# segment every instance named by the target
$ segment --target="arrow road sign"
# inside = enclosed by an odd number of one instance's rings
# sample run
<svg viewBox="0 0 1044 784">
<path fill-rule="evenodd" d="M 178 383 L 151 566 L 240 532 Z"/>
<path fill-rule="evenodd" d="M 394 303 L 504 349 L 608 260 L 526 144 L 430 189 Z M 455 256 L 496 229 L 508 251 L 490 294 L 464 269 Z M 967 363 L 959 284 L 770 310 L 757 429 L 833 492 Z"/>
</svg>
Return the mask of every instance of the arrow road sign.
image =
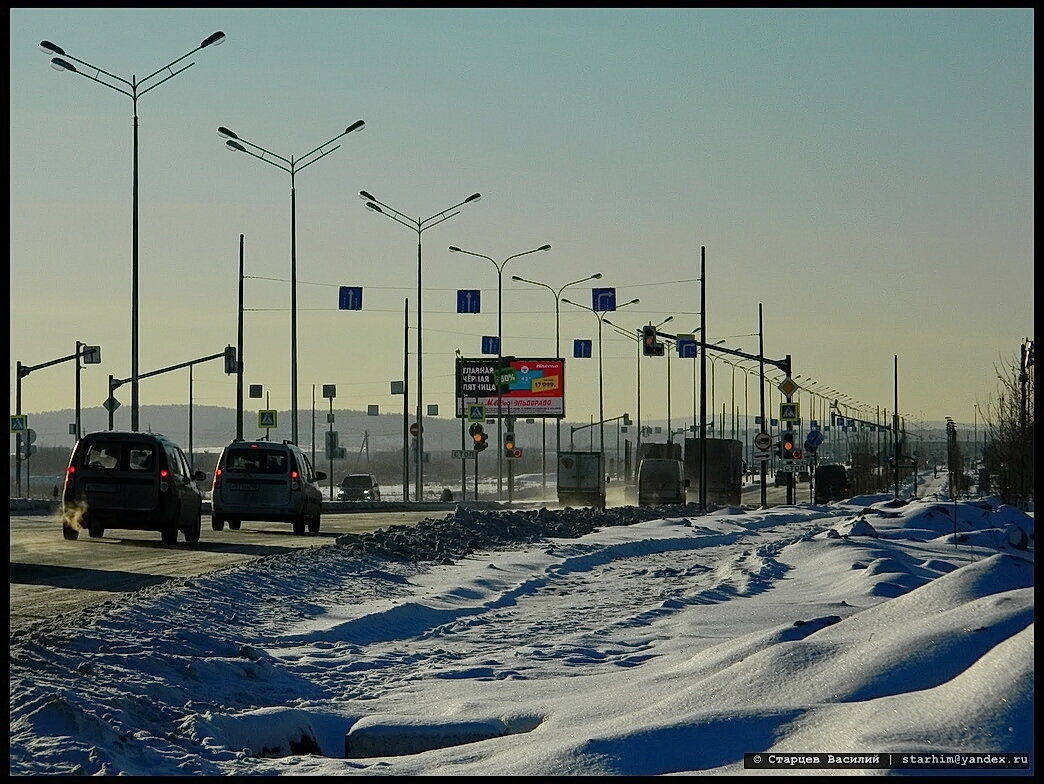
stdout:
<svg viewBox="0 0 1044 784">
<path fill-rule="evenodd" d="M 480 313 L 480 290 L 457 290 L 457 313 Z"/>
<path fill-rule="evenodd" d="M 499 354 L 499 336 L 482 336 L 482 343 L 481 354 Z"/>
<path fill-rule="evenodd" d="M 574 358 L 590 358 L 592 355 L 592 341 L 588 339 L 574 339 Z"/>
<path fill-rule="evenodd" d="M 592 288 L 592 295 L 593 303 L 592 310 L 597 311 L 615 311 L 616 307 L 616 297 L 615 288 Z"/>
<path fill-rule="evenodd" d="M 362 287 L 339 286 L 339 309 L 362 310 Z"/>
</svg>

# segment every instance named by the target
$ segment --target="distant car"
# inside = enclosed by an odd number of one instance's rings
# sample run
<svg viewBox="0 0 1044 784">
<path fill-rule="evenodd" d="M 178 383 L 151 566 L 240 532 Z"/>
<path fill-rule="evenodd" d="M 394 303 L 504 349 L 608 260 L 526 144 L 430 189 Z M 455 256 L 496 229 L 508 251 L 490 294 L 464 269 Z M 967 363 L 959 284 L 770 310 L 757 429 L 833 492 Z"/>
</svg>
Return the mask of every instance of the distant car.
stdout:
<svg viewBox="0 0 1044 784">
<path fill-rule="evenodd" d="M 292 442 L 248 441 L 234 441 L 223 449 L 215 468 L 211 496 L 213 530 L 222 531 L 226 523 L 231 530 L 239 530 L 244 520 L 290 522 L 295 534 L 303 534 L 306 528 L 312 533 L 319 533 L 322 507 L 322 492 L 317 483 L 327 477 L 323 471 L 314 471 L 305 453 Z"/>
<path fill-rule="evenodd" d="M 381 490 L 376 478 L 373 474 L 365 473 L 348 474 L 342 479 L 337 499 L 344 501 L 372 501 L 377 502 L 381 501 Z"/>
<path fill-rule="evenodd" d="M 787 479 L 788 472 L 782 471 L 776 471 L 774 479 L 774 486 L 783 486 L 787 485 L 788 480 Z"/>
<path fill-rule="evenodd" d="M 799 471 L 797 475 L 797 481 L 806 483 L 810 482 L 811 477 L 810 472 L 806 471 Z"/>
<path fill-rule="evenodd" d="M 81 529 L 86 529 L 92 538 L 102 538 L 106 529 L 141 530 L 159 531 L 163 543 L 175 543 L 180 530 L 187 542 L 198 542 L 201 530 L 202 491 L 194 484 L 207 478 L 203 471 L 192 471 L 182 449 L 170 439 L 158 433 L 101 431 L 86 434 L 73 446 L 66 474 L 62 499 L 63 537 L 68 540 L 77 540 Z"/>
</svg>

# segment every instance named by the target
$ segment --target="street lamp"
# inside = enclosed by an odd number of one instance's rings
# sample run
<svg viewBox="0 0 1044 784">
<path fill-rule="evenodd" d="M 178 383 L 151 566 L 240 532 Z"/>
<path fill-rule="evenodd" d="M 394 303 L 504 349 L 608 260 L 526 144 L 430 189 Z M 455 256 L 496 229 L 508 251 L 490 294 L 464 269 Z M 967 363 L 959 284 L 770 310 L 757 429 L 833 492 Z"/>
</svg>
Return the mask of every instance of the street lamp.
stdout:
<svg viewBox="0 0 1044 784">
<path fill-rule="evenodd" d="M 556 328 L 555 357 L 561 359 L 560 338 L 560 302 L 562 292 L 568 287 L 594 279 L 601 279 L 603 273 L 599 272 L 578 280 L 567 283 L 556 290 L 550 285 L 513 275 L 512 280 L 528 283 L 544 287 L 551 291 L 555 298 L 555 324 Z M 556 417 L 556 452 L 561 452 L 561 423 L 562 417 Z"/>
<path fill-rule="evenodd" d="M 327 142 L 298 158 L 285 158 L 241 137 L 226 127 L 218 127 L 217 134 L 226 140 L 225 145 L 229 150 L 248 154 L 285 172 L 290 175 L 291 216 L 291 404 L 292 438 L 293 443 L 298 444 L 298 416 L 297 299 L 296 213 L 295 175 L 300 171 L 339 148 L 339 144 L 330 149 L 324 149 L 338 139 L 365 126 L 364 120 L 358 120 Z M 252 151 L 259 150 L 261 154 Z"/>
<path fill-rule="evenodd" d="M 132 199 L 132 301 L 131 336 L 131 431 L 137 431 L 139 426 L 138 301 L 138 258 L 139 252 L 138 229 L 138 124 L 137 101 L 141 96 L 191 67 L 195 63 L 190 63 L 175 71 L 169 69 L 203 48 L 223 43 L 226 35 L 219 31 L 207 37 L 194 49 L 140 80 L 133 75 L 128 80 L 106 71 L 68 54 L 60 47 L 49 41 L 41 41 L 39 46 L 44 53 L 55 56 L 51 58 L 51 65 L 55 70 L 76 73 L 131 98 L 133 107 Z M 144 89 L 139 89 L 150 80 L 163 72 L 169 72 L 162 78 Z M 94 70 L 95 74 L 86 73 L 77 69 L 70 60 Z M 126 88 L 102 79 L 102 75 L 126 86 Z"/>
<path fill-rule="evenodd" d="M 423 501 L 423 392 L 422 315 L 422 255 L 421 236 L 422 232 L 459 214 L 458 208 L 481 199 L 481 193 L 475 193 L 458 203 L 424 219 L 414 219 L 378 200 L 367 191 L 360 191 L 359 195 L 366 203 L 366 208 L 384 216 L 416 232 L 417 236 L 417 410 L 416 423 L 417 427 L 416 472 L 416 486 L 415 497 L 417 501 Z"/>
<path fill-rule="evenodd" d="M 497 373 L 500 373 L 503 353 L 502 338 L 502 272 L 507 263 L 515 258 L 537 252 L 551 250 L 551 244 L 546 244 L 537 248 L 512 255 L 499 262 L 486 255 L 462 249 L 456 246 L 449 246 L 450 251 L 479 257 L 490 261 L 496 270 L 497 274 L 498 306 L 497 331 L 498 338 L 497 349 L 498 358 Z M 498 501 L 502 498 L 503 471 L 503 423 L 501 386 L 498 375 L 497 381 L 498 397 L 497 411 L 498 427 Z"/>
<path fill-rule="evenodd" d="M 604 402 L 602 365 L 603 361 L 602 340 L 602 327 L 605 316 L 608 311 L 597 311 L 592 308 L 571 301 L 564 298 L 560 301 L 592 312 L 598 320 L 598 342 L 599 362 L 598 366 L 599 378 L 599 410 L 600 452 L 603 465 L 605 460 L 604 437 Z M 616 310 L 641 302 L 637 297 L 627 302 L 616 305 Z"/>
</svg>

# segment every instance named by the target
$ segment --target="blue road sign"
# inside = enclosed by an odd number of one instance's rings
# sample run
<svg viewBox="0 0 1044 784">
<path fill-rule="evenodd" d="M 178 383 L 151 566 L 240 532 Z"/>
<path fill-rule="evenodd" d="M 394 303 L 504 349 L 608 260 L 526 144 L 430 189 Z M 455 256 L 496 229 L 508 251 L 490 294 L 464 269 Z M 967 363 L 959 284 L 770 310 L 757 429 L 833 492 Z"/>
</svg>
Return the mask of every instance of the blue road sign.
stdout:
<svg viewBox="0 0 1044 784">
<path fill-rule="evenodd" d="M 480 290 L 457 290 L 457 313 L 480 313 Z"/>
<path fill-rule="evenodd" d="M 482 343 L 481 354 L 499 354 L 499 336 L 482 336 Z"/>
<path fill-rule="evenodd" d="M 358 310 L 362 310 L 362 287 L 341 286 L 339 289 L 339 309 Z"/>
<path fill-rule="evenodd" d="M 574 347 L 573 356 L 577 358 L 590 358 L 592 355 L 592 340 L 586 339 L 574 339 L 573 345 Z"/>
<path fill-rule="evenodd" d="M 697 355 L 697 347 L 694 335 L 678 335 L 676 345 L 679 358 L 695 358 Z"/>
<path fill-rule="evenodd" d="M 810 430 L 808 433 L 805 441 L 806 449 L 810 448 L 814 450 L 823 443 L 824 437 L 821 431 L 817 430 Z"/>
<path fill-rule="evenodd" d="M 616 307 L 616 299 L 615 288 L 592 288 L 592 295 L 593 301 L 592 310 L 597 311 L 615 311 Z"/>
</svg>

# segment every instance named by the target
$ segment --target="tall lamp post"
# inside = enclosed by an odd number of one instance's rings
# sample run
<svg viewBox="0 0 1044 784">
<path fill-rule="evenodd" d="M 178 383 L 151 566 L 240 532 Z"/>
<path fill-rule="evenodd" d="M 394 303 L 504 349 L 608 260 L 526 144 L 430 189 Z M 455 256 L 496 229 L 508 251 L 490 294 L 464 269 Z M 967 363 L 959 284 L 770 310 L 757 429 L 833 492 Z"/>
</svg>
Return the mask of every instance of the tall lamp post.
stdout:
<svg viewBox="0 0 1044 784">
<path fill-rule="evenodd" d="M 557 289 L 547 284 L 513 275 L 512 280 L 531 284 L 547 288 L 555 296 L 555 358 L 561 358 L 560 339 L 560 302 L 563 291 L 568 287 L 591 280 L 601 279 L 602 273 L 598 272 L 587 277 L 567 283 Z M 561 423 L 562 417 L 556 417 L 556 452 L 561 452 Z"/>
<path fill-rule="evenodd" d="M 456 246 L 448 246 L 451 252 L 461 253 L 485 259 L 492 263 L 497 273 L 498 306 L 497 327 L 497 352 L 498 358 L 497 369 L 498 375 L 501 369 L 503 353 L 502 339 L 503 335 L 502 326 L 502 275 L 504 267 L 513 259 L 536 252 L 551 250 L 551 244 L 546 244 L 539 247 L 510 256 L 499 262 L 486 255 L 462 249 Z M 498 377 L 497 381 L 498 395 L 497 415 L 498 425 L 498 500 L 501 500 L 503 487 L 503 420 L 501 387 Z"/>
<path fill-rule="evenodd" d="M 598 320 L 598 343 L 599 361 L 598 365 L 599 379 L 599 414 L 600 452 L 603 465 L 605 460 L 604 435 L 604 409 L 603 376 L 602 368 L 603 362 L 602 337 L 602 327 L 605 316 L 608 311 L 597 311 L 592 308 L 579 304 L 563 298 L 562 302 L 587 310 L 593 313 Z M 616 306 L 616 310 L 641 302 L 636 298 Z"/>
<path fill-rule="evenodd" d="M 217 127 L 218 135 L 226 139 L 226 148 L 233 151 L 246 153 L 285 172 L 290 175 L 291 217 L 291 405 L 292 442 L 299 445 L 298 414 L 297 294 L 296 215 L 296 201 L 295 178 L 297 173 L 337 149 L 340 145 L 324 149 L 342 137 L 365 126 L 364 120 L 358 120 L 327 142 L 298 158 L 285 158 L 241 137 L 226 127 Z"/>
<path fill-rule="evenodd" d="M 416 421 L 417 427 L 416 444 L 416 478 L 415 501 L 423 501 L 423 373 L 422 330 L 422 253 L 421 236 L 423 232 L 459 214 L 459 207 L 478 201 L 481 197 L 481 193 L 474 193 L 462 201 L 431 216 L 421 219 L 414 219 L 377 199 L 367 191 L 360 191 L 359 195 L 366 203 L 367 208 L 392 220 L 416 232 L 417 236 L 417 376 Z"/>
<path fill-rule="evenodd" d="M 132 201 L 132 301 L 131 334 L 131 431 L 137 431 L 139 427 L 139 401 L 138 282 L 139 256 L 138 221 L 138 119 L 137 102 L 141 96 L 191 67 L 195 63 L 189 63 L 175 71 L 170 69 L 203 48 L 223 43 L 226 37 L 223 32 L 218 31 L 207 37 L 194 49 L 140 80 L 133 75 L 129 80 L 108 72 L 70 55 L 54 43 L 45 40 L 40 42 L 40 47 L 43 52 L 52 56 L 50 63 L 56 70 L 76 73 L 131 98 L 133 106 Z M 70 60 L 94 70 L 94 75 L 76 69 Z M 160 74 L 165 74 L 160 80 L 142 89 L 147 82 Z M 118 83 L 107 81 L 103 76 Z"/>
</svg>

